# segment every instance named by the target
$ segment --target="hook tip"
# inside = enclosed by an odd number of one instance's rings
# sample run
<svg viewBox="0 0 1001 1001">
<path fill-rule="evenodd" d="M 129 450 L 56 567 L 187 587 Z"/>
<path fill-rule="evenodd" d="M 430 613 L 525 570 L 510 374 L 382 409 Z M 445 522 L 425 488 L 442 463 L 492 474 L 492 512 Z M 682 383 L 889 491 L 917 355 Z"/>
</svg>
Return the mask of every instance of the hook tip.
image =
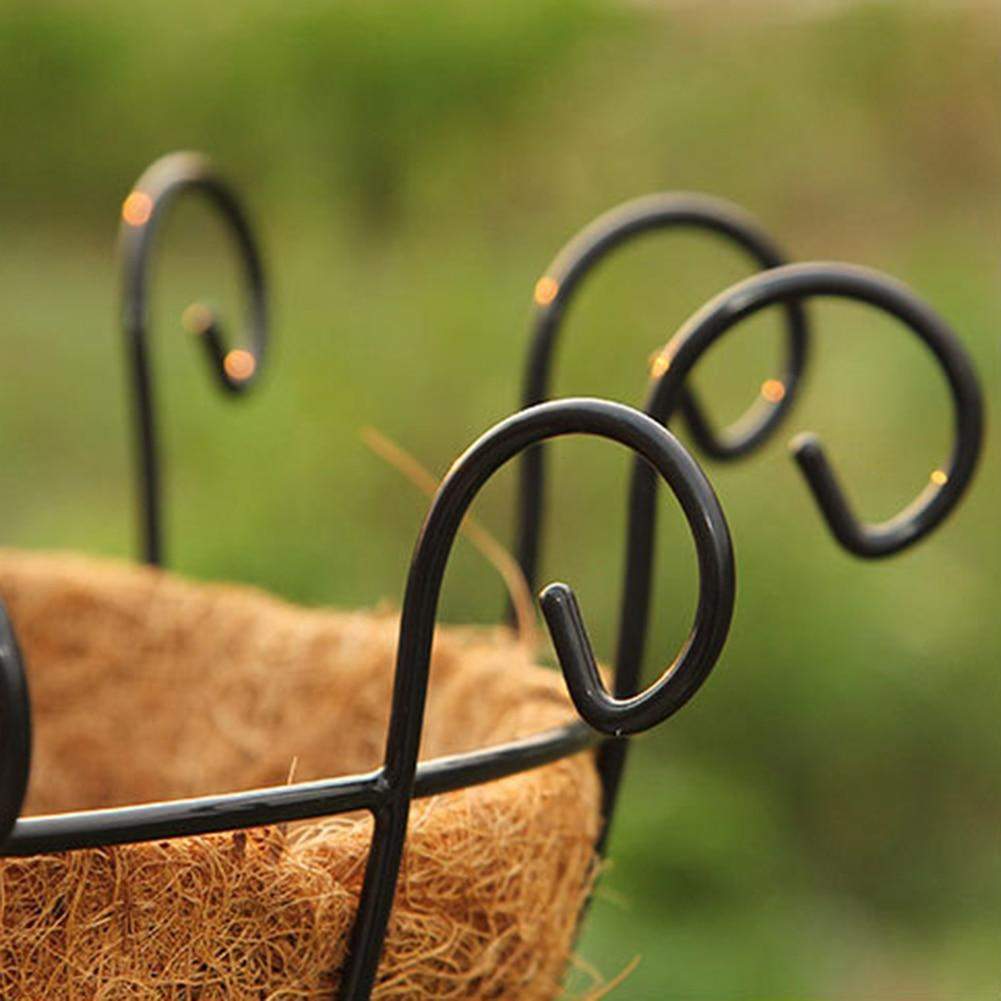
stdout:
<svg viewBox="0 0 1001 1001">
<path fill-rule="evenodd" d="M 552 582 L 539 592 L 539 602 L 544 611 L 548 608 L 554 609 L 558 606 L 564 606 L 572 603 L 575 599 L 573 591 L 568 585 L 562 582 Z"/>
<path fill-rule="evenodd" d="M 789 441 L 789 448 L 794 458 L 800 462 L 813 460 L 823 453 L 823 446 L 819 437 L 813 432 L 804 431 L 797 434 Z"/>
<path fill-rule="evenodd" d="M 205 335 L 216 323 L 216 314 L 210 307 L 200 302 L 193 302 L 183 311 L 181 320 L 183 326 L 190 334 Z"/>
</svg>

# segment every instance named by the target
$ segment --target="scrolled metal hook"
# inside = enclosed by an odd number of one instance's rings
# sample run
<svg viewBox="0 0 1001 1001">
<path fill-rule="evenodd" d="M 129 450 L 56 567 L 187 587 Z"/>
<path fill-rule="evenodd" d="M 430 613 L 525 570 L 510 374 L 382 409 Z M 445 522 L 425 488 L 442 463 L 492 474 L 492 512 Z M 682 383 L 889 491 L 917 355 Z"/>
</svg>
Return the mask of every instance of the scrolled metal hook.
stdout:
<svg viewBox="0 0 1001 1001">
<path fill-rule="evenodd" d="M 581 718 L 596 731 L 608 737 L 621 737 L 649 730 L 674 713 L 689 700 L 708 676 L 722 646 L 725 628 L 717 646 L 696 647 L 691 639 L 672 664 L 650 688 L 632 697 L 618 698 L 608 693 L 600 674 L 576 595 L 568 585 L 557 582 L 547 586 L 540 595 L 540 604 L 547 623 L 570 696 Z M 699 620 L 707 615 L 700 601 Z M 692 635 L 697 636 L 701 630 L 697 624 Z"/>
<path fill-rule="evenodd" d="M 787 265 L 757 274 L 727 289 L 700 309 L 674 336 L 656 359 L 645 411 L 665 425 L 683 404 L 686 378 L 707 349 L 736 324 L 770 305 L 804 301 L 815 296 L 830 296 L 866 302 L 901 320 L 925 343 L 944 369 L 954 404 L 956 439 L 949 462 L 932 472 L 929 485 L 914 502 L 882 526 L 861 523 L 850 506 L 817 437 L 803 434 L 792 440 L 793 451 L 825 519 L 838 542 L 851 553 L 868 558 L 887 556 L 913 544 L 934 529 L 959 501 L 974 472 L 982 438 L 983 406 L 976 375 L 962 344 L 944 321 L 902 284 L 875 271 L 841 264 L 812 263 Z M 642 463 L 635 463 L 630 487 L 625 576 L 616 653 L 616 692 L 621 698 L 632 694 L 639 682 L 650 607 L 654 555 L 650 543 L 656 530 L 656 480 Z M 627 751 L 625 745 L 605 744 L 598 760 L 604 783 L 606 818 L 613 812 Z"/>
<path fill-rule="evenodd" d="M 677 404 L 685 375 L 706 350 L 736 324 L 770 305 L 813 297 L 837 297 L 866 303 L 898 319 L 929 348 L 945 375 L 953 407 L 955 436 L 949 459 L 931 472 L 928 483 L 916 499 L 891 519 L 879 524 L 867 524 L 858 518 L 818 437 L 808 433 L 796 436 L 790 444 L 795 459 L 832 534 L 843 548 L 862 558 L 879 558 L 894 554 L 925 537 L 951 512 L 963 495 L 976 468 L 983 435 L 983 401 L 976 373 L 962 342 L 942 318 L 902 283 L 870 269 L 834 263 L 814 263 L 785 266 L 750 278 L 731 287 L 698 311 L 667 345 L 661 355 L 665 372 L 652 389 L 647 412 L 661 418 Z"/>
<path fill-rule="evenodd" d="M 563 320 L 576 291 L 596 266 L 619 247 L 644 234 L 675 229 L 694 229 L 722 236 L 744 251 L 762 270 L 786 264 L 787 257 L 749 214 L 725 200 L 689 193 L 661 193 L 634 199 L 605 213 L 578 233 L 560 252 L 535 286 L 531 341 L 523 385 L 522 406 L 533 405 L 549 397 L 554 352 Z M 787 414 L 796 398 L 807 357 L 809 324 L 801 304 L 793 301 L 786 305 L 787 346 L 784 372 L 779 378 L 767 380 L 754 404 L 734 424 L 718 432 L 689 386 L 684 390 L 679 408 L 697 447 L 706 455 L 725 461 L 744 457 L 765 442 Z M 520 467 L 516 552 L 530 586 L 534 586 L 539 556 L 544 484 L 543 449 L 526 451 Z"/>
<path fill-rule="evenodd" d="M 168 155 L 154 162 L 141 176 L 123 203 L 120 246 L 123 261 L 122 318 L 134 389 L 137 431 L 138 486 L 141 514 L 141 546 L 144 562 L 159 566 L 162 562 L 162 536 L 160 502 L 160 460 L 154 409 L 154 396 L 148 361 L 148 274 L 154 236 L 158 225 L 170 205 L 186 192 L 200 192 L 214 205 L 231 230 L 242 265 L 248 297 L 246 346 L 226 349 L 219 320 L 209 307 L 196 303 L 185 309 L 184 321 L 189 330 L 199 336 L 218 384 L 229 393 L 240 394 L 248 389 L 259 374 L 264 360 L 268 335 L 268 311 L 265 279 L 259 250 L 240 200 L 214 171 L 208 160 L 199 154 L 182 152 Z"/>
<path fill-rule="evenodd" d="M 605 735 L 622 736 L 650 728 L 681 708 L 706 680 L 722 650 L 732 617 L 735 589 L 732 545 L 725 517 L 712 488 L 700 467 L 673 435 L 655 421 L 628 406 L 595 399 L 568 399 L 527 408 L 497 425 L 480 438 L 457 460 L 439 487 L 419 535 L 409 571 L 401 618 L 391 713 L 384 766 L 379 780 L 386 799 L 374 812 L 375 829 L 346 972 L 341 989 L 344 998 L 367 997 L 373 983 L 398 876 L 422 730 L 437 607 L 446 564 L 460 525 L 473 499 L 495 471 L 525 449 L 550 438 L 579 433 L 606 438 L 631 448 L 668 484 L 680 504 L 695 542 L 699 571 L 698 607 L 691 633 L 673 663 L 647 692 L 625 699 L 613 699 L 604 689 L 574 594 L 565 584 L 550 585 L 542 595 L 542 606 L 573 702 L 587 723 Z"/>
<path fill-rule="evenodd" d="M 31 714 L 28 688 L 22 657 L 13 628 L 2 602 L 0 602 L 0 846 L 7 839 L 20 815 L 26 793 L 30 771 L 31 755 Z"/>
</svg>

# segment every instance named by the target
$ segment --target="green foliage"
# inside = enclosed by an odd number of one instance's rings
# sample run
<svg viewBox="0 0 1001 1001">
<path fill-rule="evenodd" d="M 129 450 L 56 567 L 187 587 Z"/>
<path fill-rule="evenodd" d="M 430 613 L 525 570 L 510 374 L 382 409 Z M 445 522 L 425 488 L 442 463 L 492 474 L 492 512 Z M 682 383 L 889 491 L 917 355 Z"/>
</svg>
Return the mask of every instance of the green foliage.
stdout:
<svg viewBox="0 0 1001 1001">
<path fill-rule="evenodd" d="M 92 6 L 69 3 L 38 4 L 25 0 L 6 9 L 0 29 L 0 85 L 7 97 L 0 107 L 0 128 L 14 139 L 7 148 L 8 187 L 3 195 L 16 206 L 42 199 L 79 214 L 96 192 L 109 199 L 120 193 L 120 181 L 163 147 L 226 148 L 233 166 L 250 169 L 281 186 L 300 180 L 295 166 L 305 157 L 323 167 L 324 186 L 317 194 L 350 205 L 369 224 L 388 224 L 398 215 L 413 161 L 438 145 L 480 139 L 498 128 L 542 78 L 558 72 L 581 39 L 616 20 L 590 0 L 518 0 L 501 5 L 433 0 L 348 0 L 334 4 L 276 5 L 257 1 L 235 10 L 179 5 L 146 8 L 117 0 Z M 82 147 L 98 144 L 100 156 L 79 156 Z M 73 166 L 56 182 L 53 172 L 58 164 Z"/>
</svg>

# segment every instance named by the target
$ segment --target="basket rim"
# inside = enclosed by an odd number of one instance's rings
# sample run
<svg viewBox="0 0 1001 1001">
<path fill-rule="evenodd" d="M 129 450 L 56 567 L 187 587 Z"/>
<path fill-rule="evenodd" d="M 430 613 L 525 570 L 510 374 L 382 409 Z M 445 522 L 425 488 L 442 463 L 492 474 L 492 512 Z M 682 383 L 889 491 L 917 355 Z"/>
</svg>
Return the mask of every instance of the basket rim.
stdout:
<svg viewBox="0 0 1001 1001">
<path fill-rule="evenodd" d="M 0 858 L 32 856 L 251 829 L 281 823 L 330 817 L 361 810 L 374 811 L 386 793 L 383 767 L 369 772 L 250 790 L 124 806 L 19 818 L 0 848 Z M 418 763 L 413 790 L 413 799 L 428 798 L 528 772 L 595 747 L 603 738 L 582 721 L 577 720 L 522 738 L 473 751 L 427 759 Z"/>
<path fill-rule="evenodd" d="M 245 830 L 298 821 L 316 820 L 358 811 L 374 812 L 387 792 L 383 766 L 372 770 L 280 785 L 122 805 L 18 817 L 6 839 L 0 842 L 0 857 L 28 857 Z M 424 799 L 524 773 L 596 747 L 602 736 L 578 718 L 526 736 L 459 753 L 433 756 L 418 762 L 413 785 L 413 799 Z M 250 592 L 305 614 L 328 611 L 300 605 L 253 586 L 196 580 L 160 567 L 138 566 L 112 558 L 74 551 L 32 550 L 2 547 L 0 554 L 39 563 L 46 576 L 48 560 L 57 558 L 67 570 L 79 561 L 88 574 L 87 586 L 101 590 L 92 573 L 101 564 L 110 570 L 171 579 L 200 591 Z M 25 657 L 16 650 L 23 669 Z"/>
</svg>

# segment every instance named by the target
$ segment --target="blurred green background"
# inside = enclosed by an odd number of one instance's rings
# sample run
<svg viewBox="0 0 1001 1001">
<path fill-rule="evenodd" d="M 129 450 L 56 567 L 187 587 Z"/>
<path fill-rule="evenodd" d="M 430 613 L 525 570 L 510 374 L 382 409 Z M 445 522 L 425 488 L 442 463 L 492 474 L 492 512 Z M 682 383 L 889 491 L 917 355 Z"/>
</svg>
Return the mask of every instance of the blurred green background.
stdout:
<svg viewBox="0 0 1001 1001">
<path fill-rule="evenodd" d="M 533 284 L 563 242 L 603 209 L 650 190 L 697 189 L 740 202 L 798 259 L 847 259 L 897 274 L 952 321 L 978 365 L 990 408 L 1001 399 L 998 365 L 1001 138 L 998 7 L 985 4 L 640 4 L 574 0 L 195 4 L 20 2 L 0 5 L 0 265 L 4 544 L 131 555 L 135 551 L 127 398 L 117 319 L 116 231 L 120 201 L 149 161 L 177 147 L 205 150 L 242 191 L 260 231 L 275 295 L 273 351 L 258 391 L 241 402 L 219 398 L 178 316 L 197 296 L 238 317 L 238 276 L 222 227 L 196 202 L 179 206 L 164 230 L 156 286 L 155 369 L 167 452 L 168 563 L 191 576 L 249 581 L 300 602 L 356 606 L 398 600 L 426 501 L 359 441 L 364 424 L 390 435 L 440 475 L 473 437 L 516 407 Z M 739 564 L 739 598 L 731 640 L 713 679 L 689 708 L 637 746 L 599 898 L 588 922 L 573 991 L 642 957 L 616 998 L 997 998 L 1001 989 L 1001 492 L 993 434 L 969 499 L 935 536 L 898 558 L 868 565 L 847 556 L 831 541 L 783 444 L 795 429 L 824 435 L 865 518 L 888 517 L 921 489 L 951 441 L 944 382 L 924 351 L 887 321 L 846 304 L 817 303 L 810 381 L 787 432 L 747 463 L 707 467 L 731 521 Z M 557 390 L 641 401 L 648 357 L 705 298 L 746 274 L 746 262 L 713 239 L 681 235 L 645 239 L 612 258 L 578 298 L 566 327 Z M 620 584 L 627 457 L 612 446 L 571 440 L 554 445 L 553 496 L 570 502 L 548 525 L 544 575 L 574 582 L 602 654 L 611 653 Z M 766 314 L 709 355 L 695 380 L 720 421 L 738 415 L 781 357 L 778 319 Z M 650 670 L 681 640 L 693 610 L 693 554 L 676 512 L 664 500 Z M 464 543 L 449 568 L 444 618 L 493 623 L 505 603 L 497 575 Z M 476 513 L 501 539 L 511 540 L 514 477 L 508 469 L 483 494 Z"/>
</svg>

